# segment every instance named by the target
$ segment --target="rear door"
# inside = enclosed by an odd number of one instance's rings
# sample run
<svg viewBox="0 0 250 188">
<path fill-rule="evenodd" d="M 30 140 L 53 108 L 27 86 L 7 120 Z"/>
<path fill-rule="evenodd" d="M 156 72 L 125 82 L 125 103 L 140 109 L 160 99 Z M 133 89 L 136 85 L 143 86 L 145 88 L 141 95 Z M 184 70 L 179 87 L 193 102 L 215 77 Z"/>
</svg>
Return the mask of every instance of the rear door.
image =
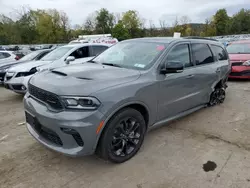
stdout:
<svg viewBox="0 0 250 188">
<path fill-rule="evenodd" d="M 208 102 L 211 94 L 214 83 L 216 83 L 219 78 L 220 70 L 218 70 L 219 67 L 215 58 L 208 44 L 204 43 L 194 43 L 194 41 L 191 45 L 194 61 L 196 68 L 195 77 L 196 75 L 196 83 L 198 91 L 197 97 L 197 101 L 199 104 L 203 104 Z"/>
<path fill-rule="evenodd" d="M 228 74 L 229 74 L 231 69 L 229 61 L 229 58 L 227 53 L 224 48 L 218 45 L 215 45 L 213 44 L 209 46 L 211 47 L 211 48 L 215 57 L 217 68 L 217 72 L 218 72 L 220 76 L 219 78 L 220 80 L 223 79 L 227 78 Z"/>
</svg>

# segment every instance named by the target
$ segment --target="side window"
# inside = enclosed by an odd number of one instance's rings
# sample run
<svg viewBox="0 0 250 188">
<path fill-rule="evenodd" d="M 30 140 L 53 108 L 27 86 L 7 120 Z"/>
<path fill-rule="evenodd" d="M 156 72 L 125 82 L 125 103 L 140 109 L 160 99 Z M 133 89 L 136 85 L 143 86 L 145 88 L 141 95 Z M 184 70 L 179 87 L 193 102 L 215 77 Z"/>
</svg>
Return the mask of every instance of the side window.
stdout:
<svg viewBox="0 0 250 188">
<path fill-rule="evenodd" d="M 80 48 L 76 50 L 72 53 L 71 52 L 70 56 L 73 56 L 77 59 L 88 57 L 89 57 L 89 47 L 87 46 Z"/>
<path fill-rule="evenodd" d="M 192 49 L 194 56 L 196 65 L 202 65 L 212 63 L 214 62 L 214 59 L 211 51 L 207 44 L 192 44 Z"/>
<path fill-rule="evenodd" d="M 0 53 L 0 59 L 6 58 L 5 57 L 1 51 Z"/>
<path fill-rule="evenodd" d="M 92 46 L 91 49 L 92 47 L 92 51 L 90 55 L 91 56 L 95 56 L 101 53 L 107 49 L 109 47 L 105 46 Z"/>
<path fill-rule="evenodd" d="M 51 51 L 46 51 L 44 52 L 43 52 L 36 57 L 37 60 L 39 60 Z"/>
<path fill-rule="evenodd" d="M 167 62 L 169 63 L 173 63 L 178 62 L 183 63 L 184 67 L 188 67 L 192 66 L 192 64 L 190 60 L 190 54 L 189 45 L 187 44 L 181 44 L 176 46 L 169 52 L 169 53 L 167 57 Z"/>
<path fill-rule="evenodd" d="M 211 44 L 212 50 L 214 54 L 217 58 L 217 60 L 222 61 L 223 60 L 227 60 L 228 58 L 228 57 L 225 50 L 221 47 L 220 46 L 212 45 Z"/>
</svg>

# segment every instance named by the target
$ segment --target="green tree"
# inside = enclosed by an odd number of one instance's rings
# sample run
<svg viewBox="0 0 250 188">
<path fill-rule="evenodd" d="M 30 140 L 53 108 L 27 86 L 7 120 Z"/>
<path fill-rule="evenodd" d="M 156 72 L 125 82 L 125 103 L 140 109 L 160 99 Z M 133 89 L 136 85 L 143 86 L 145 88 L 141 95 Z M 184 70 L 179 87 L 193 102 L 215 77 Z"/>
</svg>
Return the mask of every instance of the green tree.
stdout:
<svg viewBox="0 0 250 188">
<path fill-rule="evenodd" d="M 106 9 L 103 8 L 99 11 L 97 11 L 96 20 L 96 31 L 99 33 L 105 34 L 106 33 L 111 33 L 111 31 L 114 26 L 115 18 L 113 14 L 109 13 L 110 12 Z"/>
<path fill-rule="evenodd" d="M 214 22 L 216 30 L 216 34 L 219 35 L 223 35 L 228 34 L 229 22 L 229 17 L 227 13 L 226 9 L 219 9 L 214 16 Z"/>
<path fill-rule="evenodd" d="M 235 34 L 250 33 L 250 10 L 242 9 L 239 12 L 234 15 L 233 16 L 230 22 L 230 32 L 231 34 Z"/>
<path fill-rule="evenodd" d="M 128 10 L 130 11 L 125 12 L 121 20 L 125 28 L 128 30 L 130 37 L 134 38 L 137 37 L 141 37 L 142 35 L 142 21 L 139 16 L 137 11 L 133 10 Z"/>
<path fill-rule="evenodd" d="M 127 30 L 120 19 L 120 21 L 115 25 L 115 26 L 112 31 L 112 35 L 120 41 L 131 38 L 129 34 L 128 28 Z"/>
</svg>

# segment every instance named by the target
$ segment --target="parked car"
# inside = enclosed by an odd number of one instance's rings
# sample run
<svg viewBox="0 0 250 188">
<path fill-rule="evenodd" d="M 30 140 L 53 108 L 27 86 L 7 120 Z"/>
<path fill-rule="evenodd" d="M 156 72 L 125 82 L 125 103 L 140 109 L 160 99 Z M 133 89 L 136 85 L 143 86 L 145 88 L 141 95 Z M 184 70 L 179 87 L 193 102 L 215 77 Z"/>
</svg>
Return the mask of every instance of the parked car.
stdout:
<svg viewBox="0 0 250 188">
<path fill-rule="evenodd" d="M 232 67 L 231 74 L 230 72 L 229 78 L 250 79 L 250 40 L 242 40 L 240 41 L 232 42 L 227 48 L 229 55 Z"/>
<path fill-rule="evenodd" d="M 96 153 L 106 160 L 118 163 L 128 160 L 138 152 L 142 144 L 147 131 L 177 118 L 184 116 L 204 107 L 224 102 L 227 77 L 230 71 L 228 56 L 223 44 L 212 40 L 207 40 L 187 38 L 144 38 L 123 41 L 111 47 L 90 61 L 84 64 L 58 68 L 36 74 L 29 80 L 28 91 L 24 99 L 27 127 L 32 136 L 42 144 L 55 151 L 72 156 L 81 156 Z"/>
<path fill-rule="evenodd" d="M 26 93 L 28 80 L 36 73 L 47 69 L 59 67 L 71 64 L 83 63 L 93 58 L 93 57 L 107 49 L 111 45 L 105 44 L 93 44 L 87 43 L 85 44 L 79 44 L 62 46 L 57 48 L 50 53 L 46 55 L 39 61 L 33 61 L 23 64 L 18 65 L 10 68 L 6 74 L 5 79 L 5 87 L 17 93 L 22 94 Z"/>
<path fill-rule="evenodd" d="M 7 63 L 13 61 L 18 60 L 18 58 L 14 53 L 13 51 L 0 51 L 0 65 L 4 63 Z"/>
<path fill-rule="evenodd" d="M 19 64 L 24 63 L 31 61 L 35 61 L 39 60 L 48 53 L 52 51 L 53 50 L 40 50 L 32 52 L 16 61 L 15 60 L 10 62 L 0 64 L 0 83 L 3 83 L 6 73 L 9 68 Z"/>
</svg>

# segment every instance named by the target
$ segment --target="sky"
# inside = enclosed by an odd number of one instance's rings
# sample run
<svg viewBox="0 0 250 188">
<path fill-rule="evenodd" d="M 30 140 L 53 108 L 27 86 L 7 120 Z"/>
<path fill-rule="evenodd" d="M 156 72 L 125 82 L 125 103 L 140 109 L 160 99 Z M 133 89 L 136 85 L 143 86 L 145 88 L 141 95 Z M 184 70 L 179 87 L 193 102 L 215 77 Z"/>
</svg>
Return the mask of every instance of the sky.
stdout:
<svg viewBox="0 0 250 188">
<path fill-rule="evenodd" d="M 58 10 L 66 12 L 70 19 L 72 25 L 78 24 L 82 25 L 87 16 L 92 13 L 102 8 L 107 8 L 111 12 L 116 13 L 120 13 L 124 12 L 128 10 L 137 10 L 143 19 L 147 20 L 147 24 L 151 20 L 156 26 L 159 25 L 159 20 L 166 20 L 167 25 L 172 25 L 176 17 L 187 16 L 189 17 L 192 23 L 203 23 L 205 19 L 211 17 L 218 9 L 222 8 L 226 8 L 229 15 L 232 15 L 242 8 L 250 8 L 250 0 L 171 0 L 154 0 L 156 1 L 148 0 L 128 0 L 124 1 L 120 0 L 18 0 L 0 0 L 0 14 L 6 14 L 7 16 L 16 17 L 16 10 L 20 9 L 21 6 L 28 6 L 33 9 L 42 9 L 55 8 Z"/>
</svg>

